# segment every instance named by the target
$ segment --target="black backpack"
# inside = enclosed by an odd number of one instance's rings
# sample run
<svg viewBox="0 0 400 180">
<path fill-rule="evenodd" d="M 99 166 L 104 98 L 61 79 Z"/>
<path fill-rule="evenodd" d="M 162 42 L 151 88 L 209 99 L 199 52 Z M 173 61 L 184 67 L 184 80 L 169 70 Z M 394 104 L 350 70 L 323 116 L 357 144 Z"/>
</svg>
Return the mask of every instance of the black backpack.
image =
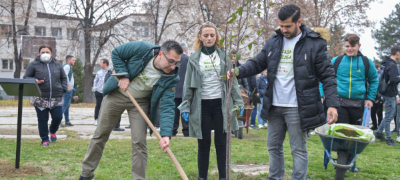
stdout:
<svg viewBox="0 0 400 180">
<path fill-rule="evenodd" d="M 112 73 L 112 69 L 108 69 L 110 70 L 107 70 L 107 73 L 104 78 L 104 83 L 106 83 L 108 79 L 111 75 Z"/>
<path fill-rule="evenodd" d="M 368 79 L 369 65 L 370 67 L 369 63 L 369 59 L 365 56 L 362 56 L 362 58 L 365 70 L 365 84 L 366 90 L 365 97 L 367 96 L 368 92 L 368 84 L 367 86 Z M 335 74 L 337 74 L 338 66 L 339 66 L 342 59 L 343 59 L 344 55 L 340 55 L 340 57 L 339 55 L 334 63 L 334 66 Z"/>
<path fill-rule="evenodd" d="M 388 72 L 385 72 L 386 68 L 384 66 L 382 69 L 382 73 L 379 77 L 379 81 L 378 92 L 382 94 L 385 94 L 388 86 L 388 83 L 386 81 L 386 73 Z"/>
</svg>

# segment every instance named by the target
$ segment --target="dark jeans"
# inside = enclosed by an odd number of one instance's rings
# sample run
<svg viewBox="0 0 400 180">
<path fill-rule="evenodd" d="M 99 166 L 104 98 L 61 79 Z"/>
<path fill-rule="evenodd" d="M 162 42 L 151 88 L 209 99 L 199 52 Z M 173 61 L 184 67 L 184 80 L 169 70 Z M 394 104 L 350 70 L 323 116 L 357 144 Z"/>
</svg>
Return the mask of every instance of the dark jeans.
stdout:
<svg viewBox="0 0 400 180">
<path fill-rule="evenodd" d="M 179 127 L 179 121 L 181 118 L 182 128 L 182 132 L 185 137 L 188 137 L 189 135 L 189 127 L 188 122 L 185 121 L 183 117 L 181 117 L 180 111 L 177 107 L 182 103 L 182 98 L 175 98 L 175 114 L 173 130 L 172 134 L 175 135 L 179 132 L 177 130 Z"/>
<path fill-rule="evenodd" d="M 73 91 L 74 90 L 68 90 L 67 92 L 63 94 L 63 100 L 62 113 L 64 113 L 65 121 L 65 122 L 69 122 L 70 121 L 69 116 L 69 109 L 71 102 Z"/>
<path fill-rule="evenodd" d="M 219 174 L 219 178 L 226 178 L 225 166 L 226 164 L 226 134 L 223 129 L 223 116 L 221 106 L 221 99 L 212 99 L 208 100 L 202 100 L 201 111 L 202 118 L 201 121 L 202 139 L 198 139 L 198 165 L 199 177 L 202 178 L 207 179 L 208 170 L 209 164 L 210 148 L 211 144 L 211 130 L 214 129 L 214 141 L 216 150 L 218 170 Z"/>
<path fill-rule="evenodd" d="M 251 114 L 251 125 L 255 125 L 255 122 L 257 114 L 257 106 L 255 106 Z"/>
<path fill-rule="evenodd" d="M 364 106 L 359 107 L 355 108 L 351 107 L 342 107 L 338 108 L 338 118 L 337 123 L 346 123 L 354 125 L 361 125 L 361 123 L 360 119 L 362 119 L 364 110 Z"/>
<path fill-rule="evenodd" d="M 96 103 L 95 110 L 95 114 L 94 119 L 96 120 L 98 119 L 99 111 L 101 107 L 101 105 L 103 98 L 103 94 L 96 91 L 95 92 Z"/>
<path fill-rule="evenodd" d="M 371 110 L 371 117 L 373 125 L 373 127 L 378 128 L 378 127 L 381 123 L 383 118 L 383 102 L 380 102 L 376 103 L 374 101 L 374 104 Z M 377 118 L 378 116 L 378 120 L 377 122 Z"/>
<path fill-rule="evenodd" d="M 49 128 L 51 134 L 55 134 L 57 131 L 61 122 L 63 116 L 62 115 L 62 106 L 61 106 L 51 109 L 47 108 L 42 111 L 39 108 L 35 107 L 35 109 L 37 113 L 38 122 L 38 126 L 39 134 L 42 140 L 42 142 L 46 142 L 45 141 L 49 142 L 49 138 L 48 136 L 49 132 Z M 52 119 L 50 127 L 48 127 L 49 113 L 51 114 Z"/>
</svg>

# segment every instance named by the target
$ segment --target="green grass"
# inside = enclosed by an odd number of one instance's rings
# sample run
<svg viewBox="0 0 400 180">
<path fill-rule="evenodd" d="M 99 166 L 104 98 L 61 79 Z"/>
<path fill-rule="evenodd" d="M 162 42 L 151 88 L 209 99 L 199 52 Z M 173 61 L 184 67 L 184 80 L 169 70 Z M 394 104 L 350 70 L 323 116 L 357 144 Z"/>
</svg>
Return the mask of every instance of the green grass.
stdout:
<svg viewBox="0 0 400 180">
<path fill-rule="evenodd" d="M 89 140 L 73 139 L 70 139 L 53 143 L 47 148 L 40 147 L 40 140 L 22 140 L 21 156 L 21 167 L 28 166 L 40 168 L 44 171 L 43 175 L 26 177 L 22 179 L 78 179 L 81 169 L 81 163 L 85 155 L 88 146 Z M 378 140 L 370 145 L 358 156 L 357 165 L 360 171 L 359 173 L 346 173 L 346 179 L 364 180 L 369 179 L 385 179 L 389 180 L 400 179 L 400 146 L 393 147 L 388 145 Z M 131 170 L 131 145 L 130 140 L 109 140 L 99 165 L 95 172 L 95 179 L 132 179 Z M 266 130 L 251 130 L 245 139 L 240 140 L 236 138 L 232 140 L 232 163 L 237 164 L 249 163 L 262 164 L 268 164 L 269 160 L 266 144 Z M 151 180 L 155 179 L 160 180 L 174 180 L 181 179 L 168 155 L 162 152 L 159 147 L 156 139 L 148 140 L 148 154 L 147 179 Z M 181 165 L 190 179 L 197 179 L 197 140 L 193 138 L 173 138 L 171 141 L 171 149 L 179 161 Z M 335 172 L 333 166 L 329 164 L 327 171 L 323 167 L 323 148 L 320 140 L 318 136 L 311 136 L 311 140 L 307 141 L 307 146 L 309 154 L 308 179 L 334 179 Z M 0 139 L 0 162 L 6 160 L 10 163 L 15 163 L 15 149 L 16 145 L 15 140 L 10 140 Z M 284 144 L 285 158 L 285 166 L 286 170 L 285 179 L 290 179 L 292 168 L 292 157 L 290 151 L 290 147 L 287 134 Z M 253 177 L 245 176 L 244 174 L 232 173 L 233 179 L 268 179 L 268 173 Z M 215 149 L 213 145 L 211 149 L 210 166 L 209 171 L 216 169 L 216 160 Z M 209 173 L 209 179 L 217 179 L 218 175 Z"/>
</svg>

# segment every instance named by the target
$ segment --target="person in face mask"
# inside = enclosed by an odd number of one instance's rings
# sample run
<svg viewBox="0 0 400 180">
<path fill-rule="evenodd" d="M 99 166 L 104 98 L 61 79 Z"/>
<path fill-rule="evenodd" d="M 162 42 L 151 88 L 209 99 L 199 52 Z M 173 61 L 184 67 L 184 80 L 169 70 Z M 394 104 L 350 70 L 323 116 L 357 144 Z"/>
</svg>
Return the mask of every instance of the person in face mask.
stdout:
<svg viewBox="0 0 400 180">
<path fill-rule="evenodd" d="M 31 105 L 34 106 L 37 113 L 39 134 L 42 140 L 41 146 L 45 147 L 49 146 L 50 141 L 48 135 L 50 130 L 50 140 L 55 143 L 57 139 L 56 134 L 57 131 L 62 119 L 62 115 L 63 95 L 67 90 L 67 77 L 63 69 L 61 64 L 52 56 L 52 49 L 49 45 L 44 45 L 39 48 L 39 54 L 34 61 L 30 62 L 24 75 L 24 79 L 35 79 L 41 91 L 41 96 L 31 98 Z M 50 127 L 48 125 L 49 116 L 49 112 L 50 112 L 52 119 Z"/>
</svg>

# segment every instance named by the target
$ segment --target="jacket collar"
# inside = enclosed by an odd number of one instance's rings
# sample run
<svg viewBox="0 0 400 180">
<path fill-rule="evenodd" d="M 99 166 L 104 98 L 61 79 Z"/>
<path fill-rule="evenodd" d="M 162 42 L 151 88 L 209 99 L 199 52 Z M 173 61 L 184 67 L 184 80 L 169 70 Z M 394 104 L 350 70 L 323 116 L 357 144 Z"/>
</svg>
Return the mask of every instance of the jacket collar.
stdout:
<svg viewBox="0 0 400 180">
<path fill-rule="evenodd" d="M 316 32 L 315 32 L 309 28 L 307 27 L 302 23 L 300 27 L 300 29 L 302 33 L 302 35 L 300 39 L 301 39 L 307 36 L 310 37 L 315 38 L 319 38 L 320 36 L 320 34 Z M 284 36 L 280 30 L 279 28 L 275 30 L 276 35 L 281 37 L 283 38 Z"/>
</svg>

